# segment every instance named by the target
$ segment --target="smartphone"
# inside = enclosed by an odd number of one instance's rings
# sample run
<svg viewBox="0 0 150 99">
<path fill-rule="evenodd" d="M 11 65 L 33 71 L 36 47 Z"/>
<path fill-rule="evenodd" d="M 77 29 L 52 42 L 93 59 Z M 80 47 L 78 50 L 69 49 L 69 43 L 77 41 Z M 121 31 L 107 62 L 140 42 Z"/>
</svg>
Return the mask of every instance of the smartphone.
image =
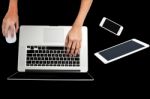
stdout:
<svg viewBox="0 0 150 99">
<path fill-rule="evenodd" d="M 101 60 L 104 64 L 108 64 L 109 63 L 117 60 L 124 57 L 137 52 L 147 48 L 149 47 L 149 44 L 147 44 L 137 39 L 133 39 L 129 40 L 114 46 L 103 50 L 95 53 L 95 56 Z"/>
<path fill-rule="evenodd" d="M 100 27 L 101 27 L 114 34 L 118 36 L 120 36 L 123 30 L 123 26 L 122 26 L 115 22 L 105 17 L 103 17 L 101 22 L 100 23 Z"/>
</svg>

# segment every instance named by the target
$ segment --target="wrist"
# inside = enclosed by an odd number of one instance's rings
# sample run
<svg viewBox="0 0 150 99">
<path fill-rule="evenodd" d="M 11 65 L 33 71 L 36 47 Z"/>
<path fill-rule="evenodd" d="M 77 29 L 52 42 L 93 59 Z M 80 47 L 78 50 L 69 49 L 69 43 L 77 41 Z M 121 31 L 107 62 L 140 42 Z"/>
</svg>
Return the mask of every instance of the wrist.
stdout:
<svg viewBox="0 0 150 99">
<path fill-rule="evenodd" d="M 72 27 L 76 29 L 81 29 L 82 28 L 82 24 L 73 24 L 73 26 Z"/>
<path fill-rule="evenodd" d="M 10 0 L 8 11 L 10 13 L 16 13 L 17 14 L 18 13 L 18 9 L 17 0 Z"/>
</svg>

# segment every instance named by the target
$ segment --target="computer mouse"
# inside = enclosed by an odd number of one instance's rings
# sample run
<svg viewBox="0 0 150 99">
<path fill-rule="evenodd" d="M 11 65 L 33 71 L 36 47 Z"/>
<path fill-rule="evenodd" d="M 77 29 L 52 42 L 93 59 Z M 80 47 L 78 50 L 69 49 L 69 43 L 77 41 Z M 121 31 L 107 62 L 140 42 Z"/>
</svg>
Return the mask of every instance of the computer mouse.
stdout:
<svg viewBox="0 0 150 99">
<path fill-rule="evenodd" d="M 8 31 L 8 35 L 9 36 L 5 37 L 7 43 L 12 44 L 10 43 L 15 43 L 16 42 L 16 38 L 15 27 L 13 28 L 14 30 L 13 29 L 14 33 L 12 34 L 14 34 L 12 38 L 11 33 L 13 31 L 9 29 Z"/>
</svg>

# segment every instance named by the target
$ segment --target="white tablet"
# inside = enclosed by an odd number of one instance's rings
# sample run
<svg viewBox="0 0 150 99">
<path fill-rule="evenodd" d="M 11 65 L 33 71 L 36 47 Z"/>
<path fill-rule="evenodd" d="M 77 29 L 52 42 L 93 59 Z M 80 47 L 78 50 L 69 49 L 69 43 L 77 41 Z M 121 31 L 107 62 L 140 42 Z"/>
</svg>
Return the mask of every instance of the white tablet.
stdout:
<svg viewBox="0 0 150 99">
<path fill-rule="evenodd" d="M 149 44 L 147 44 L 139 40 L 135 39 L 130 39 L 132 40 L 129 40 L 114 46 L 98 52 L 96 53 L 95 54 L 96 58 L 97 57 L 105 64 L 112 62 L 124 57 L 137 52 L 147 48 L 149 47 Z"/>
<path fill-rule="evenodd" d="M 120 36 L 123 30 L 123 26 L 122 26 L 119 24 L 105 17 L 103 17 L 101 23 L 100 21 L 100 25 L 99 26 L 112 33 L 118 36 Z"/>
</svg>

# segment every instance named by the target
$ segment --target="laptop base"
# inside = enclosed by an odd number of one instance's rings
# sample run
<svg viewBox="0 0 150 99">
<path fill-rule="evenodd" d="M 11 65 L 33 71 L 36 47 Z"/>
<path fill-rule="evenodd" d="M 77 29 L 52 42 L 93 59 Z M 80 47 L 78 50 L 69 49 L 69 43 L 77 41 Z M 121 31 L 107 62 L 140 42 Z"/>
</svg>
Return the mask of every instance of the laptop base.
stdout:
<svg viewBox="0 0 150 99">
<path fill-rule="evenodd" d="M 30 72 L 17 72 L 15 73 L 6 79 L 9 80 L 33 80 L 48 81 L 94 81 L 94 78 L 88 73 L 39 73 L 35 72 L 37 73 L 33 72 L 34 73 Z"/>
</svg>

